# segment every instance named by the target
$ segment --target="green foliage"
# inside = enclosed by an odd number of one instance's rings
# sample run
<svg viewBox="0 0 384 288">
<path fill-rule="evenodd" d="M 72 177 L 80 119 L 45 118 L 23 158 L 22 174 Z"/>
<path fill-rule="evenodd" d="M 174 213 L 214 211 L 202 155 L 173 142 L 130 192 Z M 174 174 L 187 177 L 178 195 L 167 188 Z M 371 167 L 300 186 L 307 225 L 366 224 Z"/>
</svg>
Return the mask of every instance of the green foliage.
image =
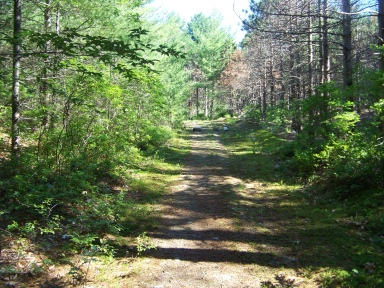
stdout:
<svg viewBox="0 0 384 288">
<path fill-rule="evenodd" d="M 372 106 L 376 116 L 362 121 L 357 113 L 351 110 L 352 103 L 343 101 L 344 97 L 337 86 L 330 84 L 319 88 L 318 93 L 303 102 L 303 113 L 307 118 L 302 132 L 297 137 L 295 141 L 295 165 L 299 171 L 305 175 L 317 174 L 317 178 L 332 184 L 333 191 L 341 197 L 348 197 L 353 193 L 377 187 L 383 187 L 384 181 L 382 140 L 379 127 L 381 100 Z"/>
<path fill-rule="evenodd" d="M 205 78 L 200 80 L 202 84 L 207 80 L 209 81 L 217 79 L 223 70 L 235 48 L 235 45 L 232 36 L 224 29 L 220 27 L 220 16 L 216 14 L 212 14 L 211 16 L 207 17 L 200 13 L 195 15 L 188 24 L 187 31 L 188 35 L 190 36 L 192 41 L 189 48 L 190 54 L 190 60 L 194 66 L 201 70 Z"/>
<path fill-rule="evenodd" d="M 365 190 L 384 186 L 384 166 L 383 141 L 384 121 L 382 93 L 383 81 L 382 73 L 365 71 L 363 80 L 345 90 L 333 82 L 317 87 L 315 95 L 309 95 L 306 99 L 292 103 L 289 111 L 283 104 L 268 107 L 264 116 L 259 106 L 247 106 L 245 117 L 274 133 L 284 134 L 290 130 L 289 123 L 297 125 L 298 130 L 291 134 L 296 136 L 294 141 L 283 147 L 280 151 L 280 156 L 286 166 L 292 171 L 311 181 L 316 180 L 332 188 L 333 192 L 341 198 L 349 197 L 354 193 L 360 193 Z M 354 103 L 346 101 L 346 99 L 356 98 L 361 92 L 364 97 Z M 371 83 L 368 87 L 362 88 L 360 83 Z M 258 150 L 254 141 L 252 151 Z"/>
<path fill-rule="evenodd" d="M 1 189 L 5 189 L 7 193 L 2 195 L 1 209 L 2 213 L 3 225 L 8 225 L 8 231 L 17 237 L 24 237 L 34 241 L 44 241 L 48 236 L 62 243 L 63 248 L 68 250 L 72 253 L 79 253 L 85 249 L 90 249 L 95 246 L 100 254 L 113 255 L 114 248 L 102 240 L 105 234 L 120 235 L 129 235 L 150 227 L 153 220 L 153 210 L 149 203 L 155 202 L 164 191 L 164 183 L 156 183 L 165 176 L 160 169 L 164 169 L 169 173 L 178 175 L 179 167 L 165 166 L 156 151 L 165 151 L 181 144 L 177 141 L 169 141 L 175 135 L 171 128 L 164 126 L 149 126 L 146 132 L 151 136 L 148 144 L 155 150 L 145 156 L 129 142 L 135 139 L 126 139 L 125 135 L 118 133 L 113 139 L 97 134 L 89 138 L 82 153 L 70 153 L 64 146 L 60 152 L 65 156 L 59 170 L 51 169 L 57 167 L 49 161 L 36 161 L 35 155 L 29 153 L 29 150 L 22 154 L 19 163 L 24 163 L 15 173 L 8 174 L 11 162 L 5 161 L 2 165 Z M 136 175 L 146 169 L 158 173 L 156 180 L 148 179 L 136 179 Z M 77 146 L 73 143 L 72 152 L 76 152 Z M 115 185 L 120 186 L 119 190 L 112 189 Z M 95 126 L 99 129 L 108 133 L 104 128 Z M 122 143 L 115 143 L 116 139 L 121 139 Z M 131 196 L 131 193 L 138 195 L 138 198 Z"/>
<path fill-rule="evenodd" d="M 364 266 L 354 268 L 348 271 L 341 269 L 329 269 L 321 273 L 321 283 L 323 287 L 343 287 L 347 288 L 352 287 L 379 287 L 384 283 L 374 275 L 380 272 L 375 269 L 371 271 L 363 267 L 369 265 L 367 262 Z"/>
<path fill-rule="evenodd" d="M 266 112 L 265 118 L 266 128 L 267 129 L 271 131 L 277 131 L 280 129 L 288 128 L 289 125 L 291 121 L 292 116 L 292 112 L 285 108 L 284 105 L 277 105 L 273 106 L 269 106 Z"/>
<path fill-rule="evenodd" d="M 169 141 L 174 135 L 170 127 L 162 126 L 155 126 L 149 125 L 141 130 L 140 133 L 141 134 L 138 138 L 138 145 L 141 149 L 146 150 L 151 147 L 153 148 L 160 147 Z"/>
<path fill-rule="evenodd" d="M 141 257 L 142 253 L 150 249 L 156 249 L 156 247 L 153 241 L 150 237 L 146 235 L 146 232 L 145 232 L 141 234 L 136 238 L 137 242 L 137 255 Z"/>
<path fill-rule="evenodd" d="M 372 108 L 376 115 L 376 118 L 373 123 L 374 124 L 378 127 L 379 131 L 379 136 L 381 136 L 380 140 L 383 140 L 384 138 L 384 99 L 382 99 L 377 102 L 373 104 Z M 383 142 L 378 145 L 383 145 Z"/>
<path fill-rule="evenodd" d="M 195 115 L 197 119 L 211 118 L 217 115 L 212 115 L 215 108 L 212 99 L 216 99 L 219 94 L 215 87 L 221 75 L 229 61 L 230 57 L 236 48 L 233 37 L 228 31 L 220 26 L 221 19 L 219 14 L 214 13 L 210 16 L 205 16 L 201 12 L 192 17 L 191 21 L 187 25 L 185 33 L 190 37 L 186 43 L 188 51 L 188 63 L 185 65 L 190 67 L 193 81 L 193 88 L 199 91 L 204 91 L 204 96 L 207 102 L 206 104 L 211 103 L 211 108 L 202 115 Z M 203 106 L 202 101 L 203 97 L 199 100 L 190 102 L 189 117 L 194 116 L 191 112 L 192 105 L 199 105 Z M 195 114 L 200 114 L 197 108 Z M 191 90 L 189 97 L 192 95 Z"/>
<path fill-rule="evenodd" d="M 263 117 L 262 112 L 260 109 L 260 107 L 255 105 L 249 105 L 244 108 L 245 116 L 245 118 L 248 120 L 253 121 L 256 123 L 260 123 Z"/>
<path fill-rule="evenodd" d="M 369 69 L 362 69 L 361 74 L 361 80 L 357 82 L 354 86 L 354 94 L 359 97 L 361 101 L 359 105 L 362 107 L 369 107 L 373 106 L 375 102 L 376 103 L 382 101 L 383 97 L 384 87 L 384 74 L 382 71 L 378 71 Z"/>
<path fill-rule="evenodd" d="M 199 114 L 192 117 L 191 120 L 207 120 L 207 116 L 203 113 L 199 113 Z M 225 116 L 225 115 L 226 114 L 222 115 Z"/>
<path fill-rule="evenodd" d="M 371 170 L 365 170 L 365 165 L 372 170 L 373 164 L 365 160 L 357 165 L 353 163 L 360 156 L 376 148 L 368 142 L 362 147 L 364 128 L 351 124 L 356 120 L 355 116 L 341 110 L 338 117 L 330 120 L 331 131 L 334 131 L 333 142 L 329 142 L 337 152 L 332 151 L 327 167 L 323 166 L 321 173 L 323 181 L 329 181 L 326 195 L 319 182 L 304 186 L 288 186 L 287 183 L 300 183 L 295 170 L 296 165 L 292 160 L 297 158 L 291 153 L 297 149 L 296 143 L 281 139 L 285 134 L 278 135 L 266 130 L 257 129 L 255 124 L 239 122 L 235 131 L 221 134 L 221 138 L 230 152 L 228 167 L 232 174 L 247 183 L 266 183 L 256 190 L 266 191 L 261 198 L 256 193 L 251 196 L 244 185 L 238 185 L 236 193 L 227 193 L 233 206 L 232 210 L 242 219 L 247 219 L 243 224 L 248 226 L 255 219 L 260 219 L 273 214 L 273 223 L 277 219 L 284 219 L 284 223 L 270 241 L 275 244 L 279 241 L 285 246 L 289 237 L 302 240 L 289 247 L 300 254 L 300 268 L 307 278 L 318 279 L 318 284 L 322 287 L 381 287 L 383 283 L 383 240 L 381 236 L 384 220 L 382 216 L 384 199 L 383 188 L 371 190 L 368 188 L 379 185 L 374 180 L 382 175 L 370 176 Z M 286 278 L 282 275 L 278 275 L 273 279 L 262 282 L 263 287 L 294 287 L 293 279 Z M 354 188 L 353 194 L 350 185 L 359 181 L 368 185 Z M 356 158 L 351 160 L 344 158 L 337 161 L 337 156 L 342 154 Z M 265 236 L 266 226 L 257 224 L 253 229 L 260 229 Z M 344 151 L 337 145 L 346 145 L 354 151 Z M 257 145 L 260 153 L 252 153 L 253 145 Z M 339 178 L 328 174 L 331 171 L 339 173 Z M 369 180 L 353 178 L 365 176 Z M 316 159 L 317 163 L 322 163 L 323 159 Z M 340 129 L 343 127 L 351 127 L 351 129 Z"/>
<path fill-rule="evenodd" d="M 47 234 L 55 234 L 62 231 L 61 222 L 63 217 L 57 214 L 53 214 L 55 207 L 59 204 L 52 204 L 54 198 L 48 198 L 37 204 L 32 199 L 28 205 L 23 203 L 23 211 L 27 207 L 31 209 L 26 210 L 31 214 L 27 215 L 26 219 L 31 218 L 38 218 L 32 221 L 26 221 L 22 226 L 14 220 L 7 226 L 7 230 L 14 233 L 18 233 L 20 236 L 28 238 L 34 238 Z M 13 195 L 18 195 L 18 192 Z"/>
<path fill-rule="evenodd" d="M 326 287 L 350 287 L 344 282 L 352 275 L 348 272 L 343 270 L 338 270 L 334 269 L 336 270 L 330 270 L 325 272 L 321 274 L 322 280 L 321 278 L 322 284 Z"/>
</svg>

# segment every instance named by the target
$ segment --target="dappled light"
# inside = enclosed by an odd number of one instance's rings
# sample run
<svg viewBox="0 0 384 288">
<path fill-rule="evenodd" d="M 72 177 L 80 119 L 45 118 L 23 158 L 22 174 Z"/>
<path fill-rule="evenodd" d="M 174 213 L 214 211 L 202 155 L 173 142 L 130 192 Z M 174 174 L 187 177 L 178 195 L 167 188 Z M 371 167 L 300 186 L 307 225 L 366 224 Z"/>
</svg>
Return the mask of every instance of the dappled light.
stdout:
<svg viewBox="0 0 384 288">
<path fill-rule="evenodd" d="M 238 21 L 245 36 L 239 44 L 218 13 L 196 13 L 185 21 L 176 14 L 156 9 L 144 0 L 105 1 L 99 0 L 67 1 L 15 1 L 0 1 L 0 287 L 30 287 L 117 288 L 136 287 L 169 288 L 192 287 L 254 288 L 384 287 L 384 20 L 384 1 L 249 0 Z M 240 0 L 216 1 L 201 0 L 239 13 Z"/>
</svg>

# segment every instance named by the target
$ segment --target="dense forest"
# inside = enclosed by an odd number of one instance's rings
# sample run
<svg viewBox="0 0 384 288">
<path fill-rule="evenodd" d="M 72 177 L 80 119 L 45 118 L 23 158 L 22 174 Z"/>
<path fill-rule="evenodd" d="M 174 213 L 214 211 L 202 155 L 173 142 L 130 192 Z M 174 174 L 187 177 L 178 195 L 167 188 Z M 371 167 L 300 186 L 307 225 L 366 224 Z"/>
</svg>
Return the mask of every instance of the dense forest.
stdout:
<svg viewBox="0 0 384 288">
<path fill-rule="evenodd" d="M 229 29 L 221 25 L 221 17 L 217 12 L 211 15 L 197 14 L 186 24 L 177 14 L 166 14 L 148 7 L 149 0 L 43 0 L 0 1 L 0 217 L 0 233 L 5 240 L 10 235 L 32 239 L 42 239 L 47 235 L 71 236 L 74 252 L 89 246 L 103 233 L 120 233 L 124 230 L 117 216 L 125 207 L 122 194 L 110 193 L 113 184 L 128 185 L 136 169 L 148 166 L 150 161 L 155 160 L 183 127 L 183 121 L 225 118 L 244 121 L 277 135 L 285 134 L 292 138 L 281 153 L 281 165 L 292 173 L 292 178 L 305 185 L 316 185 L 322 193 L 330 193 L 339 200 L 376 193 L 383 194 L 384 180 L 384 1 L 318 0 L 250 0 L 242 25 L 247 35 L 238 45 Z M 384 203 L 371 203 L 375 208 Z"/>
</svg>

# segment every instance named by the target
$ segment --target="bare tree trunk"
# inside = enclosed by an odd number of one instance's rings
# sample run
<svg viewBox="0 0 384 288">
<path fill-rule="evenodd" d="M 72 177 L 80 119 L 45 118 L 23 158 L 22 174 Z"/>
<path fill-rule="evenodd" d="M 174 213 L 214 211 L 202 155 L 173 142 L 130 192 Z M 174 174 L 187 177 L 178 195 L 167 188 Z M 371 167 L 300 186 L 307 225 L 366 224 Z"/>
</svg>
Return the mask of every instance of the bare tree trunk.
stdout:
<svg viewBox="0 0 384 288">
<path fill-rule="evenodd" d="M 352 73 L 352 42 L 351 19 L 351 5 L 350 0 L 342 0 L 343 8 L 343 23 L 342 21 L 343 30 L 343 85 L 345 89 L 353 84 Z M 348 100 L 353 102 L 353 95 L 348 95 Z"/>
<path fill-rule="evenodd" d="M 275 80 L 273 68 L 274 68 L 274 63 L 273 54 L 274 52 L 272 44 L 271 45 L 270 65 L 269 69 L 270 79 L 270 105 L 273 106 L 274 106 L 276 101 L 275 96 Z"/>
<path fill-rule="evenodd" d="M 199 113 L 199 88 L 196 88 L 196 117 L 198 117 Z"/>
<path fill-rule="evenodd" d="M 330 80 L 330 58 L 329 51 L 328 30 L 328 0 L 323 0 L 322 13 L 323 21 L 322 30 L 323 38 L 322 36 L 323 57 L 323 75 L 324 83 L 328 83 Z"/>
<path fill-rule="evenodd" d="M 263 118 L 265 118 L 267 111 L 267 60 L 265 60 L 264 67 L 264 77 L 262 87 L 263 85 L 262 100 L 262 110 Z"/>
<path fill-rule="evenodd" d="M 294 69 L 295 63 L 296 58 L 295 57 L 294 52 L 291 45 L 289 49 L 290 57 L 289 65 L 290 77 L 289 84 L 290 88 L 289 97 L 289 108 L 292 112 L 291 127 L 292 130 L 297 131 L 297 122 L 298 124 L 297 115 L 296 117 L 297 113 L 294 109 L 298 109 L 297 108 L 295 104 L 297 97 L 298 99 L 297 92 L 298 94 L 297 88 L 298 88 L 296 84 L 296 72 L 295 74 L 296 69 Z"/>
<path fill-rule="evenodd" d="M 20 104 L 19 96 L 20 88 L 20 70 L 21 52 L 22 38 L 21 34 L 22 12 L 22 6 L 21 0 L 14 0 L 14 27 L 13 36 L 14 40 L 13 47 L 13 82 L 12 105 L 12 129 L 11 136 L 12 140 L 11 147 L 13 156 L 19 156 L 20 144 L 20 133 L 19 126 L 20 110 L 19 112 Z"/>
<path fill-rule="evenodd" d="M 257 104 L 260 108 L 260 113 L 261 111 L 263 118 L 265 115 L 263 113 L 264 109 L 262 101 L 263 89 L 263 85 L 261 80 L 259 80 L 259 96 L 257 97 L 258 101 Z"/>
<path fill-rule="evenodd" d="M 322 72 L 323 70 L 323 64 L 324 60 L 323 51 L 323 36 L 322 29 L 323 25 L 322 14 L 322 4 L 321 0 L 318 0 L 318 38 L 319 44 L 318 42 L 319 48 L 319 67 L 318 71 L 319 79 L 318 83 L 322 84 L 324 83 L 324 79 L 323 77 L 324 73 Z"/>
<path fill-rule="evenodd" d="M 266 117 L 267 109 L 267 89 L 265 85 L 265 81 L 263 85 L 262 100 L 262 113 L 264 119 Z"/>
<path fill-rule="evenodd" d="M 192 118 L 192 98 L 191 96 L 188 100 L 188 106 L 189 118 Z"/>
<path fill-rule="evenodd" d="M 324 1 L 319 0 L 319 7 L 320 17 L 322 20 L 321 27 L 321 31 L 320 31 L 322 38 L 320 45 L 322 50 L 321 61 L 322 67 L 322 75 L 321 79 L 323 84 L 330 83 L 330 58 L 329 54 L 328 31 L 328 0 L 322 0 Z M 329 93 L 327 92 L 322 93 L 323 99 L 321 103 L 320 112 L 323 118 L 323 119 L 327 119 L 328 109 L 328 103 Z"/>
<path fill-rule="evenodd" d="M 286 107 L 286 98 L 285 100 L 286 92 L 286 88 L 285 83 L 283 77 L 279 77 L 281 78 L 281 86 L 280 103 L 282 108 L 285 107 Z M 282 75 L 284 70 L 283 61 L 280 61 L 280 72 Z"/>
<path fill-rule="evenodd" d="M 384 46 L 384 0 L 378 0 L 379 11 L 378 15 L 379 29 L 378 34 L 379 40 L 379 44 L 380 46 Z M 380 70 L 383 71 L 384 71 L 384 56 L 382 52 L 380 59 Z M 384 133 L 384 122 L 382 119 L 379 127 L 382 133 L 383 135 Z"/>
<path fill-rule="evenodd" d="M 379 32 L 378 30 L 379 44 L 380 46 L 384 46 L 384 0 L 378 0 L 378 5 L 379 9 L 378 18 Z M 384 70 L 384 55 L 382 54 L 380 58 L 380 68 L 383 72 Z"/>
<path fill-rule="evenodd" d="M 57 9 L 56 12 L 55 27 L 55 31 L 56 35 L 59 35 L 60 33 L 60 16 L 61 18 L 60 11 L 60 5 L 57 5 L 56 8 Z M 51 94 L 51 103 L 52 107 L 55 107 L 56 97 L 56 89 L 52 89 Z M 55 48 L 55 52 L 54 56 L 53 65 L 55 67 L 57 67 L 59 61 L 58 56 L 58 52 L 56 46 Z M 53 118 L 51 114 L 49 121 L 50 128 L 51 130 L 53 129 L 55 124 L 54 117 Z M 57 79 L 58 79 L 59 74 L 57 69 L 55 69 L 53 73 L 54 73 L 54 78 Z"/>
<path fill-rule="evenodd" d="M 314 52 L 313 45 L 313 31 L 312 27 L 313 23 L 312 24 L 311 9 L 311 1 L 308 1 L 308 11 L 307 9 L 308 15 L 308 65 L 308 87 L 307 94 L 310 95 L 313 93 L 314 88 L 313 67 Z"/>
<path fill-rule="evenodd" d="M 48 70 L 50 59 L 49 55 L 50 47 L 50 40 L 45 42 L 44 52 L 46 53 L 46 57 L 44 61 L 44 64 L 42 72 L 41 85 L 40 87 L 41 91 L 40 99 L 44 114 L 42 118 L 42 129 L 40 129 L 38 144 L 37 157 L 39 158 L 41 153 L 41 149 L 43 140 L 43 136 L 46 132 L 49 126 L 49 115 L 50 115 L 48 107 L 49 99 L 48 75 Z M 44 23 L 45 33 L 49 33 L 51 28 L 51 5 L 50 0 L 46 0 L 45 4 L 46 6 L 44 10 Z"/>
<path fill-rule="evenodd" d="M 44 63 L 41 87 L 42 96 L 42 105 L 45 109 L 44 113 L 45 113 L 42 120 L 42 125 L 45 130 L 48 126 L 49 120 L 48 101 L 49 103 L 48 80 L 48 69 L 50 58 L 47 56 L 46 61 L 45 59 Z M 45 4 L 46 6 L 44 12 L 44 23 L 45 33 L 49 33 L 51 28 L 51 5 L 50 0 L 46 0 Z M 46 41 L 44 50 L 47 55 L 50 49 L 50 41 Z"/>
<path fill-rule="evenodd" d="M 212 97 L 210 102 L 209 107 L 211 118 L 213 114 L 214 104 L 214 98 Z"/>
<path fill-rule="evenodd" d="M 204 113 L 206 118 L 208 118 L 209 114 L 209 101 L 207 89 L 208 90 L 206 87 L 205 92 L 204 107 L 204 111 L 205 109 Z"/>
</svg>

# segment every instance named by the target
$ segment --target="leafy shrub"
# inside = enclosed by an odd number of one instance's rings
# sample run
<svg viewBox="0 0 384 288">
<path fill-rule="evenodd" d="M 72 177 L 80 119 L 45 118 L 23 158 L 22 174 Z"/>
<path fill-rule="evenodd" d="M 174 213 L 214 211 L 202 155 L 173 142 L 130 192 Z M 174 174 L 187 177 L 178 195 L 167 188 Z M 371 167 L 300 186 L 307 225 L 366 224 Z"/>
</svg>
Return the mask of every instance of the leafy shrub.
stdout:
<svg viewBox="0 0 384 288">
<path fill-rule="evenodd" d="M 306 175 L 316 175 L 332 185 L 334 191 L 344 197 L 354 192 L 377 187 L 383 187 L 384 183 L 383 147 L 379 129 L 375 129 L 378 125 L 373 118 L 361 123 L 359 115 L 355 112 L 351 111 L 352 103 L 342 101 L 343 97 L 336 86 L 331 84 L 320 87 L 319 93 L 327 93 L 328 97 L 319 94 L 309 97 L 303 104 L 303 112 L 308 118 L 302 132 L 295 139 L 295 163 L 299 171 Z M 380 115 L 380 104 L 373 107 L 379 107 L 376 113 Z"/>
<path fill-rule="evenodd" d="M 243 111 L 244 113 L 245 118 L 248 120 L 253 121 L 257 123 L 260 123 L 263 117 L 259 105 L 249 105 L 245 107 Z"/>
<path fill-rule="evenodd" d="M 280 128 L 284 128 L 290 123 L 292 116 L 290 111 L 283 106 L 281 105 L 276 105 L 274 106 L 268 107 L 265 117 L 265 120 L 267 124 L 266 128 L 272 131 L 276 131 Z"/>
<path fill-rule="evenodd" d="M 151 147 L 158 147 L 163 145 L 168 141 L 174 136 L 173 132 L 171 128 L 166 126 L 154 126 L 150 125 L 144 129 L 141 133 L 140 139 L 138 139 L 138 147 L 143 150 L 146 150 Z"/>
<path fill-rule="evenodd" d="M 206 120 L 208 119 L 207 116 L 206 117 L 204 113 L 199 113 L 199 114 L 194 116 L 193 118 L 192 116 L 192 120 Z"/>
<path fill-rule="evenodd" d="M 226 117 L 226 115 L 231 116 L 228 113 L 228 111 L 226 107 L 224 106 L 220 106 L 216 107 L 214 114 L 214 119 L 216 119 Z"/>
</svg>

